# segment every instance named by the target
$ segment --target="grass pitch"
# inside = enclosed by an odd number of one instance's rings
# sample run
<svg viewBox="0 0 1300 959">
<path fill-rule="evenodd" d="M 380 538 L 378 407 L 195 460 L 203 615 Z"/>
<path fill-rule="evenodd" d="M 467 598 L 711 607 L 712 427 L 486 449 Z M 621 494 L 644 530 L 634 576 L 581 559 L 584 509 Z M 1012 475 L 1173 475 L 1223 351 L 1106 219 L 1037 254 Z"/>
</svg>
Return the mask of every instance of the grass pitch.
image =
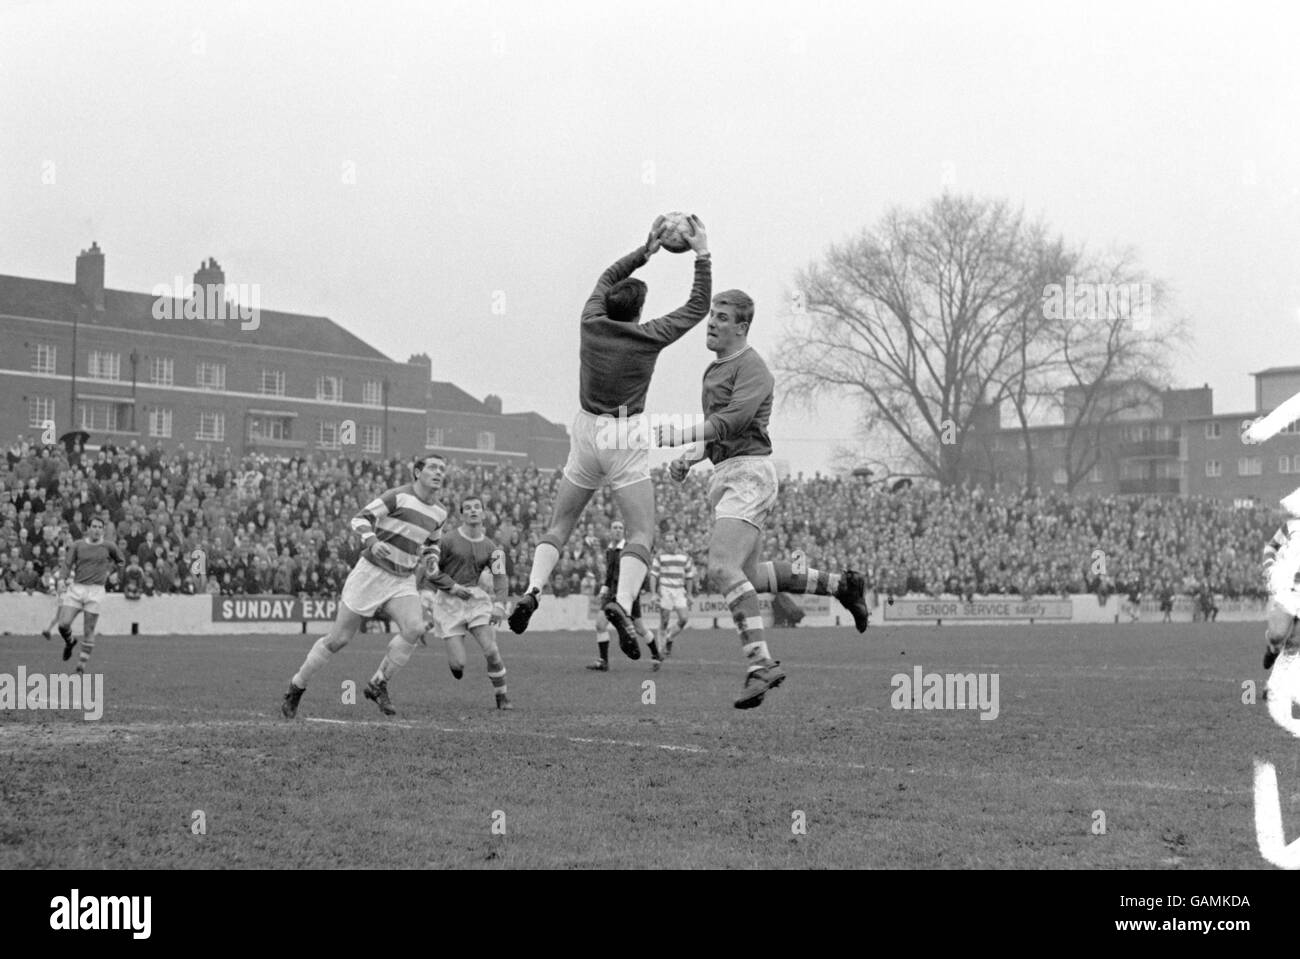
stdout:
<svg viewBox="0 0 1300 959">
<path fill-rule="evenodd" d="M 595 651 L 590 634 L 500 635 L 515 712 L 496 712 L 481 656 L 471 642 L 466 677 L 454 681 L 440 645 L 418 650 L 390 687 L 399 716 L 387 720 L 360 693 L 388 638 L 364 634 L 316 675 L 295 722 L 279 717 L 280 697 L 315 636 L 111 637 L 100 640 L 91 666 L 105 676 L 104 718 L 92 723 L 73 712 L 0 711 L 0 868 L 472 868 L 477 867 L 1250 868 L 1263 866 L 1253 831 L 1252 756 L 1275 763 L 1288 839 L 1300 828 L 1300 744 L 1269 719 L 1265 702 L 1243 703 L 1243 683 L 1252 679 L 1263 692 L 1259 624 L 871 628 L 864 637 L 847 630 L 772 630 L 768 641 L 790 677 L 754 711 L 732 708 L 743 674 L 737 640 L 730 631 L 688 631 L 661 673 L 621 657 L 614 643 L 609 674 L 586 671 Z M 974 710 L 894 710 L 890 678 L 919 664 L 925 672 L 998 674 L 1000 712 L 991 722 Z M 0 673 L 61 672 L 60 645 L 37 637 L 2 637 Z M 342 702 L 345 680 L 357 683 L 356 704 Z"/>
</svg>

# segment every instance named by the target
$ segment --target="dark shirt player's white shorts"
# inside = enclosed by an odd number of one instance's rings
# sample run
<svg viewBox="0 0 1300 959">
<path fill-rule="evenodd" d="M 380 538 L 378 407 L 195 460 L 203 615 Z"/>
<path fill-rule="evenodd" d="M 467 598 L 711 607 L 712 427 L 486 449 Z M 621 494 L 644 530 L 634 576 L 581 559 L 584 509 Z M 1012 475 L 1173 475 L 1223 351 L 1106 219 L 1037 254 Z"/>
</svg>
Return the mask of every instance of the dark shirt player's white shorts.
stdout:
<svg viewBox="0 0 1300 959">
<path fill-rule="evenodd" d="M 622 421 L 612 416 L 598 416 L 581 409 L 574 418 L 570 439 L 570 453 L 562 474 L 572 485 L 589 490 L 597 490 L 606 485 L 616 490 L 650 478 L 648 450 L 649 440 L 641 431 L 645 429 L 643 418 L 639 416 L 630 417 Z"/>
<path fill-rule="evenodd" d="M 102 584 L 87 584 L 75 583 L 70 583 L 60 598 L 59 603 L 60 607 L 68 607 L 91 614 L 98 614 L 100 604 L 106 596 L 106 587 Z"/>
<path fill-rule="evenodd" d="M 770 456 L 746 456 L 742 455 L 725 460 L 713 470 L 709 485 L 709 500 L 716 519 L 729 518 L 742 520 L 762 530 L 778 499 L 779 485 L 775 466 Z"/>
<path fill-rule="evenodd" d="M 458 598 L 447 591 L 423 589 L 420 594 L 427 622 L 433 624 L 436 636 L 448 638 L 467 634 L 472 629 L 490 624 L 492 610 L 492 598 L 481 587 L 470 587 L 473 596 L 466 599 Z"/>
</svg>

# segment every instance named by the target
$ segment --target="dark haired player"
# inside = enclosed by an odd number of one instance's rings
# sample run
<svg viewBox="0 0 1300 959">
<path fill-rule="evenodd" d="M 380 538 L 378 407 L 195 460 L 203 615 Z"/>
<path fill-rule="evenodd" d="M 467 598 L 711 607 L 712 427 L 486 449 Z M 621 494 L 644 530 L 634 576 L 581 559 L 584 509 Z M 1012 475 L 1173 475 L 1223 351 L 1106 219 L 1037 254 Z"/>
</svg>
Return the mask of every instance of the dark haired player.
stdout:
<svg viewBox="0 0 1300 959">
<path fill-rule="evenodd" d="M 310 677 L 354 637 L 364 622 L 382 608 L 400 630 L 391 640 L 376 680 L 372 679 L 363 692 L 387 714 L 396 713 L 388 698 L 386 678 L 408 660 L 424 629 L 421 601 L 415 583 L 416 568 L 423 563 L 437 560 L 439 538 L 448 513 L 438 499 L 446 471 L 446 459 L 435 454 L 413 460 L 414 482 L 388 490 L 352 518 L 351 527 L 362 539 L 363 552 L 343 585 L 337 617 L 329 633 L 316 641 L 298 672 L 292 678 L 282 704 L 282 715 L 293 718 Z"/>
<path fill-rule="evenodd" d="M 570 455 L 558 485 L 550 524 L 535 549 L 528 590 L 511 612 L 508 625 L 517 635 L 524 632 L 569 536 L 595 491 L 608 483 L 627 526 L 627 543 L 621 554 L 617 593 L 605 603 L 603 611 L 618 633 L 621 651 L 634 660 L 641 656 L 629 611 L 638 597 L 648 569 L 655 525 L 654 491 L 649 471 L 648 443 L 625 443 L 635 449 L 611 449 L 605 439 L 611 432 L 626 436 L 628 432 L 603 429 L 610 417 L 637 418 L 644 412 L 646 395 L 659 353 L 694 327 L 707 313 L 711 288 L 711 268 L 704 225 L 695 217 L 689 218 L 694 233 L 687 240 L 696 254 L 693 285 L 687 304 L 667 315 L 643 324 L 639 320 L 646 293 L 646 283 L 629 275 L 660 248 L 664 217 L 658 217 L 645 244 L 610 266 L 600 277 L 581 315 L 580 378 L 580 410 L 572 426 Z"/>
<path fill-rule="evenodd" d="M 748 663 L 747 676 L 735 708 L 753 708 L 761 703 L 767 691 L 783 683 L 786 675 L 770 654 L 764 637 L 757 592 L 830 593 L 851 613 L 859 633 L 867 629 L 869 614 L 864 598 L 865 582 L 858 572 L 828 573 L 807 568 L 805 562 L 759 562 L 763 525 L 777 501 L 779 489 L 767 427 L 773 402 L 774 380 L 764 361 L 746 341 L 755 310 L 752 299 L 740 290 L 729 290 L 714 296 L 708 320 L 706 345 L 717 357 L 706 369 L 703 379 L 704 423 L 685 429 L 663 425 L 656 430 L 661 447 L 705 442 L 704 452 L 696 458 L 681 457 L 670 464 L 670 475 L 680 483 L 693 465 L 706 457 L 715 465 L 709 484 L 709 500 L 715 516 L 708 552 L 708 573 L 712 588 L 723 594 L 731 611 Z"/>
<path fill-rule="evenodd" d="M 504 710 L 514 709 L 507 694 L 506 669 L 497 645 L 495 626 L 505 618 L 504 605 L 508 589 L 504 552 L 484 532 L 484 506 L 480 496 L 468 496 L 460 502 L 461 525 L 443 534 L 437 564 L 421 577 L 421 596 L 426 616 L 430 618 L 436 633 L 446 641 L 449 667 L 457 681 L 463 676 L 466 660 L 464 638 L 467 633 L 474 637 L 485 657 L 488 677 L 494 690 L 497 708 Z M 489 595 L 479 584 L 485 571 L 492 576 L 493 595 Z"/>
<path fill-rule="evenodd" d="M 82 613 L 84 634 L 76 672 L 82 674 L 95 646 L 99 606 L 106 593 L 105 585 L 111 569 L 115 566 L 119 569 L 125 565 L 125 558 L 115 544 L 104 542 L 105 522 L 99 516 L 90 520 L 86 538 L 75 541 L 69 552 L 62 574 L 68 585 L 60 599 L 57 628 L 64 641 L 63 661 L 69 660 L 78 641 L 72 637 L 72 624 L 78 612 Z"/>
</svg>

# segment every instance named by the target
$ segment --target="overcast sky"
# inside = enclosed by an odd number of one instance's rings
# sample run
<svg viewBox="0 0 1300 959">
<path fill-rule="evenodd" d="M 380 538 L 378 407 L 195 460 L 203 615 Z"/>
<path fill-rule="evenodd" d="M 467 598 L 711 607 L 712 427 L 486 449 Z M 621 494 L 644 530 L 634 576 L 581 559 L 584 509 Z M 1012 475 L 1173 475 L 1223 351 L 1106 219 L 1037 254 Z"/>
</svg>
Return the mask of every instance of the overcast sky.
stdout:
<svg viewBox="0 0 1300 959">
<path fill-rule="evenodd" d="M 1149 3 L 1019 4 L 820 2 L 491 3 L 0 2 L 0 272 L 72 282 L 76 252 L 97 239 L 106 254 L 108 287 L 145 292 L 215 255 L 231 283 L 259 284 L 262 308 L 327 315 L 399 361 L 426 350 L 435 374 L 479 396 L 501 394 L 507 411 L 533 409 L 568 426 L 577 407 L 579 309 L 603 267 L 641 242 L 657 212 L 693 210 L 708 224 L 717 288 L 742 287 L 758 302 L 751 343 L 773 360 L 797 270 L 892 207 L 924 205 L 944 188 L 1009 199 L 1077 243 L 1100 249 L 1133 245 L 1146 269 L 1167 280 L 1196 340 L 1176 364 L 1178 385 L 1213 385 L 1217 411 L 1249 410 L 1253 402 L 1251 371 L 1300 360 L 1300 4 Z M 832 447 L 854 435 L 854 406 L 828 398 L 813 415 L 779 406 L 771 426 L 777 454 L 799 472 L 827 468 Z M 700 376 L 709 359 L 702 327 L 662 354 L 649 399 L 652 410 L 688 413 L 698 410 Z M 645 271 L 648 316 L 678 307 L 689 290 L 692 256 L 658 255 Z"/>
</svg>

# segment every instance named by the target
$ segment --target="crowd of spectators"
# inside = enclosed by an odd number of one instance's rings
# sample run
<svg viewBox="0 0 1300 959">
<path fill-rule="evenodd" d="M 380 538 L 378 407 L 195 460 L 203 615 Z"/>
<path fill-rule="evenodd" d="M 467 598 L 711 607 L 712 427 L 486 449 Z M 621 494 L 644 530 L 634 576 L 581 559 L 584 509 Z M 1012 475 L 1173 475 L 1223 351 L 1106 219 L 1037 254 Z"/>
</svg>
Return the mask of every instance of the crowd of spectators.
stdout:
<svg viewBox="0 0 1300 959">
<path fill-rule="evenodd" d="M 184 593 L 337 595 L 359 552 L 348 520 L 381 491 L 410 480 L 409 464 L 337 455 L 285 459 L 204 448 L 165 451 L 137 444 L 87 451 L 32 444 L 20 436 L 7 450 L 0 480 L 0 591 L 52 592 L 71 543 L 82 536 L 90 517 L 98 514 L 131 564 L 108 585 L 129 594 Z M 782 559 L 798 548 L 817 569 L 862 569 L 879 593 L 969 596 L 974 594 L 1061 595 L 1072 593 L 1265 595 L 1260 552 L 1279 522 L 1269 508 L 1239 509 L 1213 499 L 1108 497 L 1073 499 L 1058 494 L 913 487 L 895 492 L 862 480 L 817 477 L 786 479 L 766 533 L 765 555 Z M 485 500 L 487 534 L 505 548 L 512 594 L 523 591 L 537 538 L 544 532 L 557 476 L 529 468 L 459 468 L 452 462 L 442 498 L 451 510 L 471 492 Z M 557 595 L 596 592 L 614 503 L 607 491 L 600 491 L 561 556 L 551 586 Z M 657 470 L 655 480 L 661 534 L 673 531 L 703 571 L 710 524 L 706 478 L 695 474 L 679 485 Z"/>
</svg>

